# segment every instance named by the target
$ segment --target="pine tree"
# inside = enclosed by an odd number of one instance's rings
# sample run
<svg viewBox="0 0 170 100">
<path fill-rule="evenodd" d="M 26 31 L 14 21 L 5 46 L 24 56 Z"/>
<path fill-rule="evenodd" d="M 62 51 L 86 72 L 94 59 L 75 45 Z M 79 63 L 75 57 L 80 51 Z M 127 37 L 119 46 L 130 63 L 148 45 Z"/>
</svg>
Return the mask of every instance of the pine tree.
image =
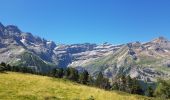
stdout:
<svg viewBox="0 0 170 100">
<path fill-rule="evenodd" d="M 11 71 L 11 65 L 7 64 L 6 69 L 7 71 Z"/>
<path fill-rule="evenodd" d="M 106 78 L 104 78 L 104 77 L 102 73 L 103 72 L 100 72 L 97 77 L 95 84 L 95 86 L 99 87 L 100 88 L 106 89 L 110 89 L 111 85 L 110 87 L 110 83 L 108 79 Z"/>
<path fill-rule="evenodd" d="M 142 88 L 141 88 L 139 83 L 137 79 L 135 77 L 133 80 L 132 90 L 132 94 L 138 94 L 142 95 L 143 93 L 143 92 Z"/>
<path fill-rule="evenodd" d="M 133 83 L 132 78 L 129 76 L 127 76 L 126 79 L 126 92 L 131 93 L 132 93 L 132 89 Z"/>
<path fill-rule="evenodd" d="M 64 74 L 64 72 L 63 68 L 58 68 L 60 69 L 56 69 L 55 73 L 55 77 L 60 78 L 62 78 Z"/>
<path fill-rule="evenodd" d="M 88 85 L 94 86 L 95 85 L 95 81 L 93 77 L 91 76 L 89 76 L 88 81 Z"/>
<path fill-rule="evenodd" d="M 103 79 L 103 75 L 102 72 L 99 72 L 99 73 L 96 80 L 95 85 L 100 88 L 102 88 Z"/>
<path fill-rule="evenodd" d="M 112 90 L 119 90 L 119 84 L 116 82 L 114 82 L 112 86 Z"/>
<path fill-rule="evenodd" d="M 85 69 L 81 74 L 80 72 L 79 78 L 79 82 L 83 84 L 87 84 L 89 78 L 89 74 Z"/>
<path fill-rule="evenodd" d="M 5 68 L 5 67 L 0 65 L 0 72 L 3 72 Z"/>
<path fill-rule="evenodd" d="M 160 80 L 159 78 L 158 83 L 158 84 L 155 90 L 154 94 L 156 97 L 160 97 L 162 99 L 166 99 L 170 98 L 170 82 L 164 80 Z"/>
<path fill-rule="evenodd" d="M 66 68 L 64 71 L 64 78 L 67 78 L 68 79 L 70 75 L 70 69 L 72 68 Z"/>
<path fill-rule="evenodd" d="M 17 66 L 13 66 L 13 70 L 11 71 L 19 72 L 20 70 L 21 69 Z"/>
<path fill-rule="evenodd" d="M 119 86 L 119 90 L 121 91 L 125 91 L 126 89 L 126 79 L 125 75 L 120 75 L 118 80 Z"/>
<path fill-rule="evenodd" d="M 59 70 L 59 76 L 58 74 L 59 78 L 62 78 L 64 74 L 64 70 L 65 69 L 61 68 Z"/>
<path fill-rule="evenodd" d="M 1 64 L 0 65 L 6 67 L 6 63 L 5 62 L 1 62 Z"/>
<path fill-rule="evenodd" d="M 78 81 L 79 75 L 77 70 L 73 68 L 69 68 L 70 73 L 68 77 L 68 79 L 72 80 L 73 81 Z"/>
<path fill-rule="evenodd" d="M 104 78 L 103 77 L 102 88 L 108 90 L 111 88 L 109 80 L 110 79 Z"/>
<path fill-rule="evenodd" d="M 55 77 L 56 69 L 52 69 L 49 74 L 51 77 Z"/>
<path fill-rule="evenodd" d="M 146 96 L 153 97 L 154 90 L 153 89 L 151 86 L 148 86 L 145 94 Z"/>
</svg>

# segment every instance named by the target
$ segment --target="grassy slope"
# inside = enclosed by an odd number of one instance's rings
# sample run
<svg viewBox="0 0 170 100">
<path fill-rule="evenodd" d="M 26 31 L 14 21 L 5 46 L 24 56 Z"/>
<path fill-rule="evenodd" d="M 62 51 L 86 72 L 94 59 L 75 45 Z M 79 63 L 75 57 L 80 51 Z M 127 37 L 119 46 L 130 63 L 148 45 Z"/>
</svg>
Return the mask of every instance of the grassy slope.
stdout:
<svg viewBox="0 0 170 100">
<path fill-rule="evenodd" d="M 0 100 L 46 100 L 56 100 L 60 99 L 65 100 L 77 100 L 81 99 L 82 100 L 86 100 L 92 96 L 96 99 L 94 100 L 147 100 L 149 99 L 141 96 L 134 95 L 130 95 L 125 93 L 117 92 L 111 92 L 98 89 L 91 87 L 86 86 L 71 82 L 67 80 L 60 79 L 56 79 L 48 77 L 34 75 L 17 73 L 7 72 L 9 73 L 0 73 Z"/>
<path fill-rule="evenodd" d="M 21 66 L 37 66 L 37 69 L 42 72 L 45 72 L 53 68 L 55 65 L 54 65 L 50 63 L 45 62 L 39 57 L 29 52 L 24 52 L 24 53 L 19 56 L 19 58 L 22 60 L 17 61 L 12 63 L 12 65 Z"/>
</svg>

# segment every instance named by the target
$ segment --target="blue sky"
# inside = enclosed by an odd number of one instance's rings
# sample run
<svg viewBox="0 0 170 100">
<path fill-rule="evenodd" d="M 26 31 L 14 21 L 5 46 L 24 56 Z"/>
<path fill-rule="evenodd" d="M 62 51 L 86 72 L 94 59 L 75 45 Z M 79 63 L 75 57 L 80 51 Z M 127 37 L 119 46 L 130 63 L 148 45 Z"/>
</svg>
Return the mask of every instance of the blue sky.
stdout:
<svg viewBox="0 0 170 100">
<path fill-rule="evenodd" d="M 0 22 L 6 25 L 11 24 L 17 25 L 22 31 L 26 32 L 30 32 L 41 37 L 46 39 L 55 41 L 57 43 L 64 43 L 68 44 L 77 43 L 85 43 L 83 42 L 97 43 L 110 42 L 108 43 L 118 44 L 136 41 L 148 41 L 156 37 L 160 36 L 164 36 L 170 39 L 170 0 L 0 0 Z"/>
</svg>

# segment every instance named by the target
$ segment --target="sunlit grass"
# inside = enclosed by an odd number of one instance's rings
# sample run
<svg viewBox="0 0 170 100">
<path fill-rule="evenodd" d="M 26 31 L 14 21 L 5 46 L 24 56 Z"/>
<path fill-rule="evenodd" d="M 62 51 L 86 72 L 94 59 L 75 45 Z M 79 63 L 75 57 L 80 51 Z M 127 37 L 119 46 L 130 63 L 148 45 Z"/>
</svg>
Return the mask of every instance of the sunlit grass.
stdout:
<svg viewBox="0 0 170 100">
<path fill-rule="evenodd" d="M 7 72 L 9 73 L 0 73 L 0 100 L 56 100 L 60 99 L 65 100 L 93 100 L 93 98 L 96 100 L 148 100 L 148 98 L 142 96 L 126 94 L 126 93 L 119 92 L 113 91 L 115 92 L 110 91 L 106 91 L 104 90 L 86 86 L 71 82 L 67 80 L 61 79 L 56 79 L 48 77 L 41 76 L 35 75 L 26 74 Z"/>
</svg>

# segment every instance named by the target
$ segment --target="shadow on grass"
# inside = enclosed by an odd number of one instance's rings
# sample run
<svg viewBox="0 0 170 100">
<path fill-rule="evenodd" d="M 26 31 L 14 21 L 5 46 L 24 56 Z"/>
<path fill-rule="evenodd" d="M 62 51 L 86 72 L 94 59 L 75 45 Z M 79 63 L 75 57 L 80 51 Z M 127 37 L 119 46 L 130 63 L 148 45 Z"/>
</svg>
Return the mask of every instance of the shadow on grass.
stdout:
<svg viewBox="0 0 170 100">
<path fill-rule="evenodd" d="M 8 74 L 8 72 L 4 71 L 2 72 L 0 72 L 0 74 Z"/>
</svg>

